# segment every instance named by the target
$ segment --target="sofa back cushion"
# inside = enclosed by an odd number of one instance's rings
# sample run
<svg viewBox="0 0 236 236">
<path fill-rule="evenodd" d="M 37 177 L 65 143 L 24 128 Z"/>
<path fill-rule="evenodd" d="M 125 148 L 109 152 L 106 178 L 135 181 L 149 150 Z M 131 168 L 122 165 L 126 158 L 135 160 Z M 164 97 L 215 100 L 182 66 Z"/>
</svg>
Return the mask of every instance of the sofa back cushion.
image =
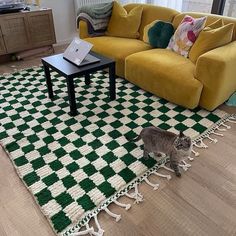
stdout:
<svg viewBox="0 0 236 236">
<path fill-rule="evenodd" d="M 232 40 L 233 31 L 234 27 L 233 23 L 230 23 L 226 25 L 223 25 L 223 20 L 219 20 L 205 28 L 200 34 L 190 51 L 189 56 L 190 60 L 195 64 L 199 56 L 211 50 L 216 48 L 227 44 L 231 42 Z M 220 24 L 221 22 L 221 26 L 219 26 Z"/>
<path fill-rule="evenodd" d="M 143 9 L 142 6 L 138 6 L 127 12 L 125 8 L 121 5 L 118 2 L 114 1 L 112 13 L 108 26 L 107 30 L 106 35 L 115 37 L 134 38 L 139 38 L 139 35 L 140 36 L 138 31 L 140 26 L 142 13 Z"/>
<path fill-rule="evenodd" d="M 179 12 L 175 10 L 169 8 L 157 6 L 146 4 L 127 4 L 129 5 L 125 5 L 124 7 L 127 11 L 128 12 L 133 9 L 133 8 L 141 5 L 142 7 L 143 5 L 143 10 L 141 22 L 139 30 L 140 35 L 139 39 L 143 40 L 143 35 L 144 27 L 149 24 L 155 20 L 160 20 L 168 22 L 172 22 L 175 16 L 179 14 Z"/>
<path fill-rule="evenodd" d="M 173 24 L 175 29 L 176 29 L 181 22 L 184 17 L 184 16 L 189 15 L 195 18 L 206 16 L 207 16 L 206 26 L 210 25 L 211 24 L 219 19 L 222 19 L 225 25 L 230 24 L 228 23 L 233 23 L 234 25 L 233 41 L 236 40 L 236 18 L 228 17 L 217 15 L 204 13 L 200 13 L 186 12 L 187 13 L 182 13 L 178 15 L 175 16 L 173 21 L 172 24 Z"/>
</svg>

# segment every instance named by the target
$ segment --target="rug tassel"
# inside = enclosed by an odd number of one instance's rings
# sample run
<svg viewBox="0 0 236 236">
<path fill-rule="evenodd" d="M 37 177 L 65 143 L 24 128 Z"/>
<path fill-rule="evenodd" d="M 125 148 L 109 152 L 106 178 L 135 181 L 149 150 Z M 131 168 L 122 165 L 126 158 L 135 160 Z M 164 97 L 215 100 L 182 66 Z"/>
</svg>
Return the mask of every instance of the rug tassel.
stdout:
<svg viewBox="0 0 236 236">
<path fill-rule="evenodd" d="M 95 232 L 93 227 L 90 227 L 94 230 L 88 233 L 89 235 L 90 233 L 90 236 L 94 235 Z M 86 223 L 85 225 L 86 229 L 87 229 L 91 228 L 89 227 L 89 223 Z"/>
<path fill-rule="evenodd" d="M 127 204 L 121 203 L 116 200 L 112 201 L 117 205 L 123 208 L 125 208 L 125 210 L 129 210 L 131 208 L 131 204 Z"/>
<path fill-rule="evenodd" d="M 89 234 L 92 235 L 93 235 L 97 232 L 95 232 L 93 227 L 89 227 L 89 226 L 87 223 L 85 226 L 86 228 L 87 229 L 76 233 L 72 233 L 71 236 L 80 236 Z"/>
<path fill-rule="evenodd" d="M 174 170 L 168 167 L 164 164 L 163 164 L 159 167 L 161 167 L 168 171 L 173 172 L 174 172 Z"/>
<path fill-rule="evenodd" d="M 129 194 L 130 193 L 125 193 L 125 197 L 126 196 L 132 199 L 135 199 L 134 204 L 138 203 L 136 204 L 138 204 L 144 200 L 143 197 L 143 196 L 138 190 L 138 186 L 137 183 L 134 187 L 134 192 Z"/>
<path fill-rule="evenodd" d="M 225 132 L 226 130 L 226 129 L 218 127 L 217 126 L 217 130 L 221 132 Z"/>
<path fill-rule="evenodd" d="M 224 135 L 220 133 L 218 133 L 214 131 L 213 130 L 212 134 L 216 134 L 215 135 L 223 137 Z M 218 130 L 219 130 L 219 129 L 218 128 Z"/>
<path fill-rule="evenodd" d="M 98 232 L 96 232 L 92 233 L 96 236 L 103 236 L 104 232 L 105 232 L 101 227 L 98 221 L 97 215 L 95 215 L 94 218 L 95 223 L 98 230 Z"/>
<path fill-rule="evenodd" d="M 187 171 L 191 166 L 191 164 L 189 164 L 185 161 L 183 159 L 182 162 L 184 164 L 179 164 L 180 167 L 185 171 Z"/>
<path fill-rule="evenodd" d="M 112 217 L 115 218 L 116 222 L 120 221 L 121 219 L 121 215 L 116 214 L 112 212 L 107 208 L 104 208 L 105 212 Z"/>
<path fill-rule="evenodd" d="M 204 143 L 202 139 L 201 139 L 196 143 L 194 143 L 194 146 L 198 148 L 204 148 L 205 149 L 209 147 Z M 198 145 L 198 143 L 199 143 L 199 144 Z"/>
<path fill-rule="evenodd" d="M 227 121 L 231 123 L 236 124 L 236 118 L 232 117 L 227 120 Z"/>
<path fill-rule="evenodd" d="M 215 138 L 212 138 L 208 135 L 207 137 L 210 141 L 210 143 L 214 142 L 212 143 L 217 143 L 219 141 Z"/>
<path fill-rule="evenodd" d="M 159 184 L 154 184 L 149 181 L 147 177 L 143 179 L 145 180 L 144 181 L 150 186 L 153 187 L 153 190 L 157 190 L 159 188 Z"/>
<path fill-rule="evenodd" d="M 195 159 L 190 156 L 188 156 L 187 159 L 191 161 L 192 161 L 194 160 Z"/>
<path fill-rule="evenodd" d="M 161 174 L 157 172 L 154 172 L 152 173 L 159 177 L 165 178 L 169 181 L 171 179 L 171 175 L 167 175 Z"/>
<path fill-rule="evenodd" d="M 198 151 L 197 153 L 192 147 L 192 150 L 190 150 L 194 153 L 195 157 L 196 157 L 200 155 Z"/>
<path fill-rule="evenodd" d="M 231 126 L 224 124 L 220 124 L 227 129 L 231 129 Z"/>
<path fill-rule="evenodd" d="M 189 168 L 190 166 L 191 168 L 191 164 L 188 163 L 184 160 L 182 160 L 182 163 Z"/>
</svg>

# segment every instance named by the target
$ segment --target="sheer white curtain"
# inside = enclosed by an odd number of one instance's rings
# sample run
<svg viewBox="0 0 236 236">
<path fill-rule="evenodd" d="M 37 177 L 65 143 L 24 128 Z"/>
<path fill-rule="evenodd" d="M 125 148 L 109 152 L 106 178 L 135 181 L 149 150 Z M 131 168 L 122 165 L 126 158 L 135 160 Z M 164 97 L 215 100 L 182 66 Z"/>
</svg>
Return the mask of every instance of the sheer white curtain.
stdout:
<svg viewBox="0 0 236 236">
<path fill-rule="evenodd" d="M 171 8 L 175 9 L 179 11 L 182 11 L 182 8 L 183 0 L 121 0 L 119 1 L 123 4 L 134 3 L 144 3 L 153 4 L 157 5 Z"/>
</svg>

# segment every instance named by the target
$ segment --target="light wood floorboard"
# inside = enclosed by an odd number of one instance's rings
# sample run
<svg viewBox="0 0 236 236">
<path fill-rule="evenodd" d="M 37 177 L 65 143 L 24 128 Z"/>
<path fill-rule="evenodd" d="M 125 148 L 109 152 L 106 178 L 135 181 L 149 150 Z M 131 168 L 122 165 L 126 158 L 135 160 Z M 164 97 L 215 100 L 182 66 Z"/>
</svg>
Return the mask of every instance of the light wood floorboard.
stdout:
<svg viewBox="0 0 236 236">
<path fill-rule="evenodd" d="M 171 181 L 167 181 L 153 176 L 149 177 L 152 182 L 158 181 L 161 184 L 159 190 L 155 191 L 145 184 L 140 185 L 140 190 L 143 194 L 145 198 L 144 202 L 139 205 L 132 205 L 132 208 L 127 212 L 113 204 L 109 208 L 113 211 L 122 215 L 122 219 L 118 224 L 109 216 L 102 211 L 98 216 L 100 223 L 104 229 L 107 236 L 155 236 L 159 235 L 176 236 L 189 236 L 236 236 L 236 125 L 231 124 L 232 128 L 224 133 L 224 137 L 218 137 L 219 141 L 217 144 L 209 144 L 209 149 L 199 151 L 201 155 L 195 158 L 189 171 L 183 174 L 181 179 L 173 177 Z M 12 164 L 4 150 L 0 147 L 0 236 L 53 236 L 54 234 L 48 222 L 33 199 L 31 195 L 17 175 Z M 0 74 L 5 73 L 12 73 L 16 69 L 25 68 L 40 64 L 40 57 L 33 60 L 16 62 L 5 64 L 0 66 Z M 221 106 L 222 109 L 230 113 L 236 113 L 236 108 Z M 133 203 L 130 199 L 123 197 L 119 200 L 128 203 Z M 66 47 L 58 47 L 55 52 L 60 52 Z M 166 173 L 163 169 L 161 172 Z"/>
</svg>

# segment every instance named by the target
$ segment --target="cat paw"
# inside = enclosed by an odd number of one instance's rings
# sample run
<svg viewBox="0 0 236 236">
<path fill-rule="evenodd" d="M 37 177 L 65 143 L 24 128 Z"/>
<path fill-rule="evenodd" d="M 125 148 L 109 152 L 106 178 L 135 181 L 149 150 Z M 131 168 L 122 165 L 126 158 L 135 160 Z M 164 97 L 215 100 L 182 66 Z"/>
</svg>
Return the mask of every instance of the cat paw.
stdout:
<svg viewBox="0 0 236 236">
<path fill-rule="evenodd" d="M 176 172 L 178 173 L 175 173 L 177 177 L 181 177 L 181 173 L 180 172 Z"/>
</svg>

